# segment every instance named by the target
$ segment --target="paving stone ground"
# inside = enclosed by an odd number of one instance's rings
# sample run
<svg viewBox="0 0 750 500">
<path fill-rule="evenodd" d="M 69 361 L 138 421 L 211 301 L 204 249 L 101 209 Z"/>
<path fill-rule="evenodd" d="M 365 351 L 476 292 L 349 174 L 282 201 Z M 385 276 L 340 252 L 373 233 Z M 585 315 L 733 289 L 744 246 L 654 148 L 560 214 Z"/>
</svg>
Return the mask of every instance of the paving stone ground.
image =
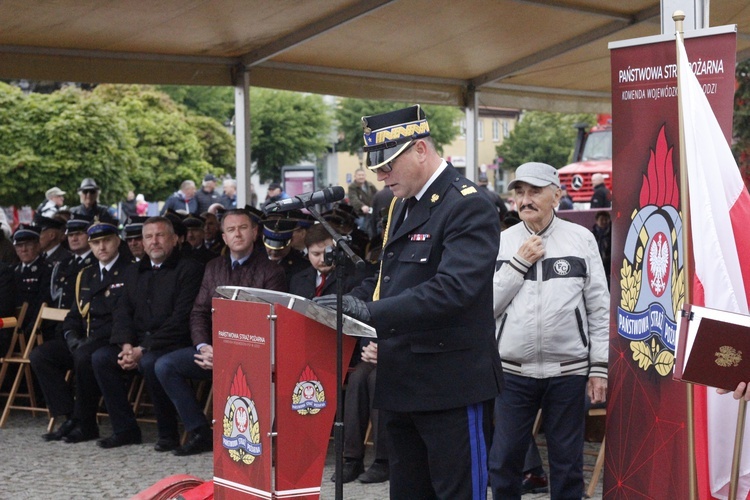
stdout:
<svg viewBox="0 0 750 500">
<path fill-rule="evenodd" d="M 44 442 L 40 437 L 45 431 L 47 420 L 45 416 L 34 417 L 25 412 L 13 412 L 4 428 L 0 430 L 0 500 L 52 498 L 81 500 L 126 499 L 147 488 L 166 476 L 177 474 L 189 474 L 209 480 L 213 474 L 213 459 L 210 453 L 189 457 L 176 457 L 170 453 L 158 453 L 153 450 L 156 435 L 155 424 L 141 424 L 145 443 L 108 450 L 100 449 L 93 441 L 75 444 L 60 442 Z M 388 498 L 388 483 L 366 484 L 355 482 L 344 485 L 344 499 L 379 500 Z M 322 483 L 321 498 L 326 500 L 335 498 L 334 484 L 330 481 L 335 465 L 331 440 Z M 586 455 L 585 460 L 589 470 L 585 471 L 585 480 L 590 478 L 594 457 Z M 102 436 L 109 435 L 112 431 L 106 418 L 101 425 Z M 549 499 L 547 494 L 525 495 L 523 500 Z M 601 498 L 601 481 L 593 498 Z M 599 444 L 587 443 L 587 449 L 594 450 Z M 373 459 L 368 448 L 367 465 Z M 541 446 L 542 455 L 546 455 L 546 449 Z"/>
</svg>

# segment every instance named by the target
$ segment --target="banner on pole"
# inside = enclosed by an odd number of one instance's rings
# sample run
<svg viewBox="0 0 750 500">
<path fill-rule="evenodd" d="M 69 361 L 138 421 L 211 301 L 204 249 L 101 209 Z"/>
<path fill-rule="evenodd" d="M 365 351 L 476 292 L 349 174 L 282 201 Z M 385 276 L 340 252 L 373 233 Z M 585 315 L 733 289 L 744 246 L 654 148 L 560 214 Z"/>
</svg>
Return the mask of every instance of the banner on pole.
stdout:
<svg viewBox="0 0 750 500">
<path fill-rule="evenodd" d="M 612 114 L 613 118 L 613 227 L 609 391 L 604 496 L 608 498 L 631 497 L 633 493 L 678 498 L 688 498 L 687 414 L 685 386 L 671 379 L 675 356 L 676 316 L 684 300 L 685 257 L 682 245 L 682 222 L 679 187 L 679 138 L 675 36 L 660 36 L 611 43 Z M 731 138 L 736 38 L 734 27 L 716 28 L 689 34 L 685 44 L 693 62 L 692 68 L 709 100 L 727 138 Z"/>
</svg>

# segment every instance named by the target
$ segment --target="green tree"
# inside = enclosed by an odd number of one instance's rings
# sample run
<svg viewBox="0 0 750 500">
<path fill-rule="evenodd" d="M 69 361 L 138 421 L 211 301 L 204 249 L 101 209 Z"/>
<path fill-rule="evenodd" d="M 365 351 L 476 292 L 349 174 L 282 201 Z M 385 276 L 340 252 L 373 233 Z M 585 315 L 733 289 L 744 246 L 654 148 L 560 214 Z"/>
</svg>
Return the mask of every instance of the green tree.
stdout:
<svg viewBox="0 0 750 500">
<path fill-rule="evenodd" d="M 496 148 L 498 156 L 503 159 L 503 169 L 514 169 L 526 162 L 533 161 L 546 163 L 559 168 L 569 163 L 577 132 L 573 124 L 584 122 L 592 125 L 596 124 L 595 116 L 588 114 L 567 114 L 536 111 L 531 111 L 523 114 L 522 118 L 506 140 Z"/>
<path fill-rule="evenodd" d="M 335 114 L 340 134 L 342 138 L 337 146 L 339 150 L 355 154 L 363 147 L 363 133 L 361 117 L 392 111 L 406 107 L 403 103 L 345 98 L 339 101 Z M 453 141 L 459 132 L 458 122 L 463 115 L 459 109 L 445 106 L 422 106 L 430 126 L 430 134 L 438 152 L 442 153 L 443 146 Z"/>
<path fill-rule="evenodd" d="M 180 183 L 187 179 L 198 181 L 208 172 L 219 174 L 224 171 L 213 166 L 207 161 L 208 155 L 195 128 L 191 126 L 182 108 L 174 103 L 169 96 L 149 86 L 127 85 L 99 85 L 92 93 L 105 102 L 111 103 L 117 107 L 121 116 L 126 122 L 132 141 L 140 160 L 137 167 L 128 172 L 131 181 L 138 191 L 145 195 L 147 199 L 164 199 L 179 188 Z"/>
<path fill-rule="evenodd" d="M 322 96 L 316 95 L 266 89 L 253 87 L 250 92 L 251 108 L 252 159 L 257 162 L 260 178 L 265 181 L 280 179 L 281 166 L 297 163 L 302 160 L 315 160 L 317 156 L 325 153 L 330 144 L 329 140 L 331 120 L 328 108 L 323 101 Z"/>
<path fill-rule="evenodd" d="M 213 118 L 223 125 L 234 116 L 234 91 L 232 87 L 194 86 L 161 85 L 156 88 L 169 95 L 175 102 L 183 105 L 192 113 Z"/>
<path fill-rule="evenodd" d="M 43 200 L 45 191 L 55 185 L 70 193 L 66 201 L 70 205 L 77 205 L 76 190 L 83 177 L 93 177 L 103 188 L 102 203 L 113 203 L 133 187 L 127 174 L 138 165 L 138 158 L 128 133 L 126 123 L 118 114 L 117 109 L 87 92 L 70 87 L 51 94 L 24 94 L 18 89 L 0 82 L 0 157 L 0 205 L 30 205 L 34 207 Z"/>
</svg>

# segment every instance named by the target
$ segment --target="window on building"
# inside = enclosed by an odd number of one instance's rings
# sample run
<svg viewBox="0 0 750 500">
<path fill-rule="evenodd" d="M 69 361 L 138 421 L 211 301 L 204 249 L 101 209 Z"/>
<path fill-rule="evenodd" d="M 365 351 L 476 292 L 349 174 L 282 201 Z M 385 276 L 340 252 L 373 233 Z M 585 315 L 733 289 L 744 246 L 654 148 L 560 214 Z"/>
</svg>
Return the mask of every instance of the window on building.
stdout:
<svg viewBox="0 0 750 500">
<path fill-rule="evenodd" d="M 503 120 L 502 123 L 503 136 L 504 138 L 508 138 L 510 134 L 510 124 L 508 120 Z"/>
<path fill-rule="evenodd" d="M 477 123 L 477 138 L 478 142 L 483 140 L 483 125 L 484 121 L 478 118 Z"/>
<path fill-rule="evenodd" d="M 466 123 L 465 119 L 461 119 L 458 124 L 459 128 L 459 135 L 462 139 L 466 137 Z"/>
<path fill-rule="evenodd" d="M 492 140 L 495 142 L 499 142 L 500 138 L 500 124 L 498 120 L 497 119 L 493 119 L 492 124 Z"/>
</svg>

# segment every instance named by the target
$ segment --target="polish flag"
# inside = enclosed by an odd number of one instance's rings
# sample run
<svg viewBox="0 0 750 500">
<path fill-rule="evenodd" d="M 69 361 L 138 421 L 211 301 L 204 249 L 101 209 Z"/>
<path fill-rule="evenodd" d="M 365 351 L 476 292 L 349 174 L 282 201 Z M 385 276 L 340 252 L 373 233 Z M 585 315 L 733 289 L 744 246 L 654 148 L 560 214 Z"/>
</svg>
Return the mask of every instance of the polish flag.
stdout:
<svg viewBox="0 0 750 500">
<path fill-rule="evenodd" d="M 748 298 L 750 294 L 750 198 L 724 134 L 697 79 L 691 71 L 684 45 L 678 36 L 679 77 L 679 99 L 682 106 L 684 127 L 684 139 L 690 200 L 690 222 L 695 270 L 692 303 L 726 311 L 748 314 Z M 729 487 L 738 402 L 729 395 L 719 395 L 712 389 L 695 386 L 695 425 L 699 498 L 727 498 Z M 738 498 L 746 498 L 750 489 L 750 425 L 747 425 L 743 445 L 743 459 L 741 464 Z"/>
</svg>

